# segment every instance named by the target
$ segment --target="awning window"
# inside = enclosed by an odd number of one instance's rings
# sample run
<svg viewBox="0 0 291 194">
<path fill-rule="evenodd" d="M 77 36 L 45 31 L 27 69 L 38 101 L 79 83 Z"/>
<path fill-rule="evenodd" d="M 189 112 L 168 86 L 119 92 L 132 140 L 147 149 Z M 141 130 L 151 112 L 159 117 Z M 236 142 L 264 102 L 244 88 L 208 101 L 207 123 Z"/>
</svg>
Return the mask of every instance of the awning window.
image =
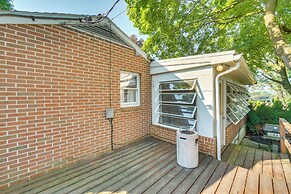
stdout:
<svg viewBox="0 0 291 194">
<path fill-rule="evenodd" d="M 160 82 L 158 87 L 159 91 L 159 96 L 157 100 L 159 103 L 156 109 L 156 113 L 158 113 L 158 119 L 156 120 L 156 124 L 171 128 L 178 129 L 194 130 L 197 122 L 195 116 L 197 108 L 196 103 L 196 97 L 197 95 L 195 89 L 196 80 L 179 80 L 177 81 L 172 81 Z"/>
</svg>

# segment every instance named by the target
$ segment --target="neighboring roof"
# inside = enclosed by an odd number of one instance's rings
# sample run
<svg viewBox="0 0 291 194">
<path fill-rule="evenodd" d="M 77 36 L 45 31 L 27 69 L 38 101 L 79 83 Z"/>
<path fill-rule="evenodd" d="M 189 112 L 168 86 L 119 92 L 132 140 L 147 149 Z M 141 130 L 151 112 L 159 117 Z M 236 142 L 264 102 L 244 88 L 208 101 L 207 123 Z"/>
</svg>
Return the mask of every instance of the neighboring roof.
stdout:
<svg viewBox="0 0 291 194">
<path fill-rule="evenodd" d="M 97 23 L 88 23 L 80 22 L 89 15 L 70 14 L 58 13 L 43 13 L 37 12 L 15 11 L 0 11 L 0 24 L 48 24 L 63 25 L 69 28 L 76 30 L 96 36 L 114 42 L 123 46 L 129 47 L 135 50 L 137 54 L 141 55 L 143 57 L 147 60 L 147 56 L 145 52 L 128 37 L 115 23 L 108 18 L 104 18 L 103 22 Z M 94 20 L 97 16 L 89 16 Z"/>
<path fill-rule="evenodd" d="M 246 63 L 242 55 L 237 53 L 233 50 L 229 51 L 221 52 L 206 54 L 191 56 L 177 58 L 161 60 L 151 62 L 151 73 L 152 75 L 165 73 L 190 69 L 206 66 L 212 66 L 220 64 L 226 64 L 229 66 L 234 66 L 238 62 L 240 62 L 240 68 L 233 73 L 234 76 L 240 75 L 244 77 L 244 84 L 249 85 L 257 83 L 252 73 Z"/>
<path fill-rule="evenodd" d="M 263 131 L 267 132 L 271 132 L 280 133 L 280 126 L 279 125 L 269 124 L 265 124 L 263 128 Z"/>
</svg>

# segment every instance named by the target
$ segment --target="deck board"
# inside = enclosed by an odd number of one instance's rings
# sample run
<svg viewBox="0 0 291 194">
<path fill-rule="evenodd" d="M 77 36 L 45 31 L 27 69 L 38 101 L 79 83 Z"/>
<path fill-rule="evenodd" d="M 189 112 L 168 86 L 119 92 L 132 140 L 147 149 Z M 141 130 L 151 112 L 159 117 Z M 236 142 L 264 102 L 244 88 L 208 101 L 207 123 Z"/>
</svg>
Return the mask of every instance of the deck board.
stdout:
<svg viewBox="0 0 291 194">
<path fill-rule="evenodd" d="M 193 194 L 197 193 L 201 193 L 208 181 L 214 172 L 217 167 L 219 163 L 220 162 L 216 160 L 212 160 L 207 167 L 199 177 L 188 191 L 187 193 Z"/>
<path fill-rule="evenodd" d="M 54 193 L 60 190 L 62 191 L 59 191 L 64 193 L 64 192 L 73 190 L 77 186 L 85 184 L 101 176 L 103 176 L 117 169 L 133 162 L 137 159 L 138 159 L 138 154 L 145 153 L 143 152 L 150 153 L 149 149 L 157 149 L 159 146 L 159 144 L 150 144 L 150 145 L 142 148 L 134 152 L 129 155 L 124 156 L 120 158 L 116 158 L 116 159 L 110 162 L 105 162 L 101 164 L 96 163 L 96 164 L 85 169 L 80 171 L 76 171 L 73 173 L 64 177 L 56 178 L 51 182 L 38 187 L 28 191 L 31 192 L 36 193 L 40 192 L 47 193 Z M 167 144 L 163 144 L 164 147 Z M 98 176 L 95 175 L 97 174 Z"/>
<path fill-rule="evenodd" d="M 157 193 L 161 194 L 167 194 L 173 192 L 186 177 L 195 169 L 184 168 L 180 173 L 171 180 L 168 184 L 163 187 L 164 188 Z M 200 154 L 199 159 L 199 164 L 205 156 Z"/>
<path fill-rule="evenodd" d="M 226 161 L 228 163 L 234 165 L 235 161 L 236 161 L 239 154 L 240 150 L 242 146 L 236 145 L 238 146 L 235 146 L 229 157 Z"/>
<path fill-rule="evenodd" d="M 259 174 L 255 172 L 251 171 L 248 172 L 247 180 L 245 188 L 245 193 L 259 193 Z"/>
<path fill-rule="evenodd" d="M 260 176 L 260 193 L 263 194 L 273 194 L 273 188 L 272 177 L 268 176 Z"/>
<path fill-rule="evenodd" d="M 198 166 L 198 167 L 193 170 L 186 178 L 173 192 L 173 194 L 175 194 L 186 193 L 192 185 L 193 184 L 208 165 L 211 162 L 212 158 L 208 156 L 206 156 L 201 162 Z"/>
<path fill-rule="evenodd" d="M 280 154 L 272 153 L 271 156 L 272 157 L 273 177 L 281 179 L 284 179 L 284 174 L 281 162 L 281 159 L 279 155 Z"/>
<path fill-rule="evenodd" d="M 14 187 L 2 190 L 0 193 L 27 193 L 31 194 L 38 193 L 46 194 L 75 193 L 134 193 L 132 194 L 147 193 L 151 194 L 156 193 L 164 194 L 173 193 L 179 194 L 190 193 L 205 193 L 209 194 L 216 193 L 274 193 L 290 193 L 291 183 L 291 166 L 287 155 L 279 155 L 255 149 L 232 145 L 227 147 L 222 158 L 230 163 L 219 161 L 210 156 L 199 153 L 199 165 L 194 169 L 183 168 L 176 163 L 176 146 L 166 142 L 152 138 L 147 138 L 145 140 L 132 144 L 121 149 L 112 151 L 95 158 L 71 165 L 19 184 Z"/>
<path fill-rule="evenodd" d="M 263 151 L 263 174 L 266 175 L 271 176 L 272 178 L 273 174 L 273 169 L 271 152 L 269 152 Z"/>
<path fill-rule="evenodd" d="M 60 191 L 60 187 L 54 188 L 60 193 L 81 193 L 85 192 L 89 190 L 93 192 L 100 189 L 106 188 L 107 184 L 115 183 L 117 179 L 122 176 L 120 174 L 131 169 L 136 169 L 140 163 L 145 164 L 144 160 L 145 161 L 150 160 L 151 157 L 160 152 L 164 154 L 170 151 L 172 149 L 166 145 L 162 146 L 158 146 L 155 148 L 144 151 L 142 157 L 138 155 L 134 156 L 123 161 L 117 161 L 116 165 L 108 167 L 104 167 L 101 172 L 99 169 L 92 171 L 83 177 L 82 176 L 82 181 L 79 181 L 81 177 L 77 177 L 73 180 L 68 181 L 63 187 Z M 52 193 L 56 190 L 51 190 L 47 193 Z"/>
<path fill-rule="evenodd" d="M 243 167 L 247 169 L 251 169 L 252 168 L 255 155 L 255 150 L 254 148 L 250 148 L 249 146 L 245 161 L 243 165 Z"/>
<path fill-rule="evenodd" d="M 248 147 L 243 146 L 242 145 L 239 153 L 234 163 L 234 165 L 243 167 L 244 163 L 245 162 L 248 150 Z"/>
<path fill-rule="evenodd" d="M 286 181 L 286 185 L 287 183 L 289 193 L 291 193 L 291 165 L 287 154 L 280 154 L 281 162 L 283 170 L 284 176 Z"/>
<path fill-rule="evenodd" d="M 237 171 L 236 175 L 232 184 L 232 187 L 230 193 L 243 194 L 244 192 L 244 190 L 246 182 L 247 174 L 248 174 L 248 170 L 244 168 L 238 168 Z"/>
<path fill-rule="evenodd" d="M 227 161 L 227 160 L 232 152 L 235 146 L 234 144 L 229 144 L 226 149 L 222 154 L 221 159 L 222 157 L 222 161 Z"/>
<path fill-rule="evenodd" d="M 232 184 L 233 181 L 237 171 L 238 167 L 231 165 L 230 164 L 227 168 L 225 173 L 215 193 L 220 194 L 230 193 L 231 188 Z"/>
<path fill-rule="evenodd" d="M 263 170 L 263 151 L 258 149 L 256 149 L 255 152 L 255 156 L 254 158 L 252 170 L 255 172 L 260 173 L 258 174 L 262 174 Z"/>
<path fill-rule="evenodd" d="M 218 187 L 223 176 L 224 175 L 229 164 L 225 162 L 220 162 L 214 173 L 212 175 L 208 182 L 204 188 L 205 189 L 201 192 L 204 194 L 211 194 L 215 193 Z"/>
<path fill-rule="evenodd" d="M 35 188 L 39 185 L 47 184 L 49 182 L 58 179 L 56 178 L 61 178 L 71 174 L 72 173 L 85 169 L 90 166 L 96 165 L 95 161 L 98 161 L 98 164 L 103 165 L 104 162 L 107 163 L 118 159 L 123 157 L 127 155 L 134 154 L 139 150 L 144 148 L 148 150 L 148 146 L 159 143 L 156 139 L 150 138 L 149 139 L 134 143 L 130 146 L 127 146 L 114 152 L 109 152 L 98 157 L 93 159 L 85 160 L 81 162 L 76 163 L 54 171 L 52 171 L 44 175 L 36 177 L 31 180 L 20 183 L 10 188 L 9 188 L 2 192 L 3 193 L 9 193 L 12 191 L 16 193 L 19 193 L 24 192 L 29 190 L 27 189 Z"/>
</svg>

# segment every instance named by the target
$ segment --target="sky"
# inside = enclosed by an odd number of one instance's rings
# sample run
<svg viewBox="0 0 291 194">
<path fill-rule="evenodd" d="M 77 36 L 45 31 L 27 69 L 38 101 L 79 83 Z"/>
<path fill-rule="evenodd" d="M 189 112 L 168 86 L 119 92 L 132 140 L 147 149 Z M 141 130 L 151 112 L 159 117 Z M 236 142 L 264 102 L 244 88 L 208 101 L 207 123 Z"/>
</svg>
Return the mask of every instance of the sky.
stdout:
<svg viewBox="0 0 291 194">
<path fill-rule="evenodd" d="M 18 11 L 24 11 L 43 12 L 66 13 L 76 14 L 93 15 L 97 15 L 100 13 L 102 14 L 108 11 L 112 6 L 116 0 L 13 0 L 14 9 Z M 126 11 L 120 15 L 113 20 L 114 23 L 125 32 L 129 36 L 133 34 L 137 35 L 139 39 L 140 38 L 146 39 L 146 36 L 142 35 L 139 35 L 138 30 L 133 25 L 126 14 Z M 125 0 L 120 0 L 108 17 L 112 19 L 113 18 L 125 10 L 127 6 Z"/>
</svg>

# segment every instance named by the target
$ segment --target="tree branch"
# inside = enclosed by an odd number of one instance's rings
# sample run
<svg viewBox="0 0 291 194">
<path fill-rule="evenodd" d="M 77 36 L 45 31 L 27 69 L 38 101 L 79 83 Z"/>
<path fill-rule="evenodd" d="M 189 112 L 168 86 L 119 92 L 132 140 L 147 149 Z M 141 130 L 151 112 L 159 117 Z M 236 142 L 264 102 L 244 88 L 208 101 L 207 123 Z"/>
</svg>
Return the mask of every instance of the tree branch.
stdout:
<svg viewBox="0 0 291 194">
<path fill-rule="evenodd" d="M 269 80 L 270 80 L 279 84 L 282 85 L 283 82 L 272 78 L 264 74 L 262 74 L 263 76 Z"/>
<path fill-rule="evenodd" d="M 287 34 L 291 34 L 291 28 L 289 28 L 286 24 L 282 24 L 279 26 L 282 31 Z"/>
</svg>

